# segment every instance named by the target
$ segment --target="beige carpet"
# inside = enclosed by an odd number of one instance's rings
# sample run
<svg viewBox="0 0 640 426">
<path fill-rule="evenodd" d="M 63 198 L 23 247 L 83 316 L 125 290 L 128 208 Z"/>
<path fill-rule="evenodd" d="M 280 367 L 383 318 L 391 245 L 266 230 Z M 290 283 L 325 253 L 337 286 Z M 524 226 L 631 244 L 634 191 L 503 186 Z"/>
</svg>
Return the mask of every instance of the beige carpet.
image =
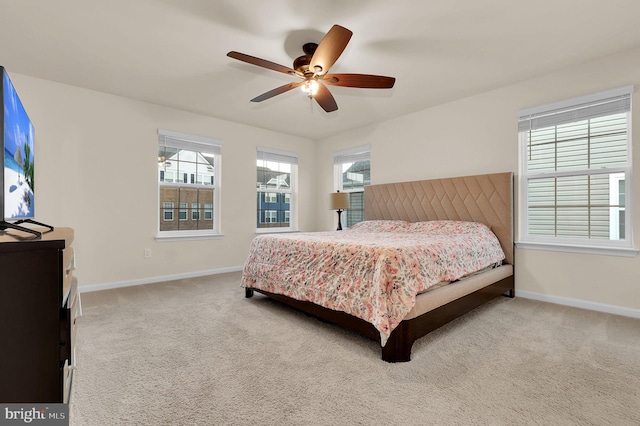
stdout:
<svg viewBox="0 0 640 426">
<path fill-rule="evenodd" d="M 390 364 L 381 361 L 378 344 L 292 310 L 262 296 L 245 299 L 238 272 L 216 276 L 82 294 L 84 316 L 78 320 L 77 365 L 71 399 L 71 425 L 531 425 L 640 425 L 640 320 L 587 311 L 523 299 L 499 298 L 415 342 L 410 363 Z"/>
</svg>

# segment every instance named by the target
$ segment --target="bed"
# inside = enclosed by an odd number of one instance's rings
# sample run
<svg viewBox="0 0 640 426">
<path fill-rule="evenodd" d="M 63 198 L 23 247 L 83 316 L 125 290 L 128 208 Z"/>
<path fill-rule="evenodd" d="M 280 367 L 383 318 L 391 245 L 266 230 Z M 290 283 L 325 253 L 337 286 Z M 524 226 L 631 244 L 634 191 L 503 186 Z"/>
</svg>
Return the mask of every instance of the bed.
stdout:
<svg viewBox="0 0 640 426">
<path fill-rule="evenodd" d="M 514 297 L 513 208 L 513 174 L 509 172 L 450 178 L 365 186 L 365 221 L 344 231 L 261 235 L 254 238 L 243 271 L 242 284 L 249 299 L 256 291 L 324 320 L 355 331 L 380 342 L 383 360 L 390 362 L 410 361 L 412 345 L 417 339 L 494 298 L 503 295 Z M 458 240 L 470 254 L 441 245 L 447 240 Z M 453 270 L 440 268 L 441 264 L 454 265 Z M 433 250 L 444 247 L 446 256 Z M 444 228 L 450 236 L 444 238 Z"/>
</svg>

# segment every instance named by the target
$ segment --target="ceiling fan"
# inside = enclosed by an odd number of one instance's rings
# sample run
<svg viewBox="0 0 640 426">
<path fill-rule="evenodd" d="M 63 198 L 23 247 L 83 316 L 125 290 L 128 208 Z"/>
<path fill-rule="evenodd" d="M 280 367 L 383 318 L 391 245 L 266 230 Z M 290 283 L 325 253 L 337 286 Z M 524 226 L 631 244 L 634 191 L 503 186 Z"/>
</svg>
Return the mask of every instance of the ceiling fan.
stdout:
<svg viewBox="0 0 640 426">
<path fill-rule="evenodd" d="M 334 25 L 318 44 L 314 43 L 305 43 L 302 48 L 304 54 L 293 61 L 293 68 L 288 67 L 249 55 L 234 51 L 230 51 L 226 56 L 251 64 L 279 72 L 300 77 L 301 80 L 278 87 L 251 99 L 252 102 L 261 102 L 300 86 L 310 99 L 314 98 L 327 113 L 339 109 L 336 102 L 326 85 L 359 88 L 389 89 L 394 86 L 395 78 L 377 75 L 361 74 L 328 74 L 330 67 L 335 63 L 346 47 L 353 33 L 349 30 L 339 25 Z"/>
</svg>

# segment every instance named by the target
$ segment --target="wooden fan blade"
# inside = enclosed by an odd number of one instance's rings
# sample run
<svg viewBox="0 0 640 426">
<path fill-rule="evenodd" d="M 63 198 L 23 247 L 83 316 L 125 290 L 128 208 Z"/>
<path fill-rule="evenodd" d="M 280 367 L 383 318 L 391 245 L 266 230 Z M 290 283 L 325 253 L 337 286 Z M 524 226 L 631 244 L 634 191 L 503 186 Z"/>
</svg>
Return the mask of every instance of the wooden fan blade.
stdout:
<svg viewBox="0 0 640 426">
<path fill-rule="evenodd" d="M 252 102 L 261 102 L 277 95 L 284 93 L 302 85 L 305 82 L 297 82 L 289 83 L 271 90 L 250 100 Z"/>
<path fill-rule="evenodd" d="M 318 86 L 318 92 L 313 96 L 318 103 L 326 112 L 330 112 L 334 111 L 338 109 L 337 103 L 336 103 L 335 99 L 327 87 L 323 84 L 319 83 Z"/>
<path fill-rule="evenodd" d="M 337 86 L 360 88 L 376 88 L 385 89 L 392 88 L 395 82 L 395 78 L 386 76 L 362 74 L 329 74 L 324 76 L 322 81 L 327 84 Z"/>
<path fill-rule="evenodd" d="M 329 69 L 336 61 L 346 47 L 352 35 L 351 31 L 339 25 L 334 25 L 319 43 L 309 65 L 309 70 L 310 70 L 319 75 L 323 75 L 327 73 Z"/>
<path fill-rule="evenodd" d="M 254 65 L 286 74 L 297 75 L 302 75 L 291 68 L 269 61 L 249 55 L 234 51 L 229 51 L 226 56 Z"/>
</svg>

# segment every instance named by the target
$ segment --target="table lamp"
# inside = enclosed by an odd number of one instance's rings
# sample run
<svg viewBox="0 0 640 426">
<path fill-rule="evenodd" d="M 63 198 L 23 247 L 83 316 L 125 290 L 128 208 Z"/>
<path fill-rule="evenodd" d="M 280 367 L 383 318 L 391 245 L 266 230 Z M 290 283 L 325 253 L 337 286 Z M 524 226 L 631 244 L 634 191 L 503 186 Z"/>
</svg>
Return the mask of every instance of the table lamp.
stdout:
<svg viewBox="0 0 640 426">
<path fill-rule="evenodd" d="M 338 225 L 337 230 L 342 230 L 341 219 L 341 215 L 342 211 L 349 208 L 349 193 L 345 193 L 338 190 L 337 192 L 330 194 L 330 209 L 337 210 L 338 218 Z"/>
</svg>

